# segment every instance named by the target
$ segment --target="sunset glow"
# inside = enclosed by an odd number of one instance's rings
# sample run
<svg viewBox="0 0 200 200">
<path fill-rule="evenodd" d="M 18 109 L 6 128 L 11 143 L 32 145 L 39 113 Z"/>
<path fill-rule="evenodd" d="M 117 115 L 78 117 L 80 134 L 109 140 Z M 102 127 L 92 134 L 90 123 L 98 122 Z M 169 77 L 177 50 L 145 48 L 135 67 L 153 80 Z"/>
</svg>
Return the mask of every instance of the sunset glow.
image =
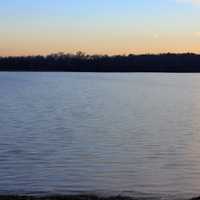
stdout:
<svg viewBox="0 0 200 200">
<path fill-rule="evenodd" d="M 200 17 L 200 5 L 198 0 L 140 0 L 136 1 L 130 0 L 62 0 L 58 1 L 50 0 L 35 1 L 19 0 L 8 0 L 0 2 L 0 21 L 1 25 L 0 32 L 0 56 L 15 55 L 46 54 L 54 52 L 67 52 L 72 53 L 80 50 L 90 54 L 124 54 L 135 53 L 137 54 L 144 53 L 181 52 L 191 52 L 200 53 L 200 29 L 198 20 Z"/>
</svg>

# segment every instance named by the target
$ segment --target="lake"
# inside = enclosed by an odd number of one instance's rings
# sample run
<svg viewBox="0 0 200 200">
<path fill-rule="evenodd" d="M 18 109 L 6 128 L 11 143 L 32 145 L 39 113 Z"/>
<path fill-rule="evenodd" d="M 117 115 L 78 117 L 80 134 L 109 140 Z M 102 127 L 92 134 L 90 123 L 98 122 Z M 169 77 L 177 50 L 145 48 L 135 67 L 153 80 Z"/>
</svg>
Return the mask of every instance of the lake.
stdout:
<svg viewBox="0 0 200 200">
<path fill-rule="evenodd" d="M 136 197 L 175 198 L 186 198 L 200 195 L 200 74 L 123 73 L 108 74 L 82 73 L 52 73 L 0 72 L 0 194 L 78 194 L 87 193 L 109 195 L 128 195 Z"/>
</svg>

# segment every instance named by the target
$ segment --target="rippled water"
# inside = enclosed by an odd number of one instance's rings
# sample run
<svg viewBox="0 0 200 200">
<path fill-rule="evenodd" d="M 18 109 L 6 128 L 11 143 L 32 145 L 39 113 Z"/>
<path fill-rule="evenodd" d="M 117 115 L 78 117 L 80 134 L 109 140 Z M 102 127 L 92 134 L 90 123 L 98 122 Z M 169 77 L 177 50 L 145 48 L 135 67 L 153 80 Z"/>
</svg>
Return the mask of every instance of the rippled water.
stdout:
<svg viewBox="0 0 200 200">
<path fill-rule="evenodd" d="M 169 196 L 184 197 L 194 196 L 200 194 L 200 74 L 111 74 L 69 73 L 14 73 L 0 72 L 0 193 L 29 193 L 33 194 L 44 193 L 51 194 L 56 193 L 60 194 L 79 193 L 87 192 L 92 193 L 116 194 L 143 195 L 158 197 L 165 197 Z"/>
</svg>

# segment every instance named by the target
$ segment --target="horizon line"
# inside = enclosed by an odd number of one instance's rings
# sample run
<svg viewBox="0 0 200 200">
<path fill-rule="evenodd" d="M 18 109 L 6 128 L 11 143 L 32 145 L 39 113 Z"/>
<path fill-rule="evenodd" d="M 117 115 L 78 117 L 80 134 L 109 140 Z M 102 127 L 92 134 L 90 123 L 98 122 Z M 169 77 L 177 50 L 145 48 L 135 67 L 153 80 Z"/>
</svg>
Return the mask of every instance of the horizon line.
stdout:
<svg viewBox="0 0 200 200">
<path fill-rule="evenodd" d="M 35 57 L 40 56 L 45 57 L 53 55 L 62 56 L 81 56 L 85 57 L 90 56 L 97 56 L 101 57 L 106 56 L 110 57 L 121 56 L 141 56 L 150 55 L 154 56 L 163 55 L 196 55 L 200 56 L 200 53 L 194 52 L 189 52 L 191 51 L 185 52 L 170 52 L 146 53 L 136 53 L 118 54 L 105 54 L 87 53 L 83 51 L 79 51 L 75 52 L 55 52 L 43 54 L 31 54 L 13 55 L 0 55 L 0 58 L 7 58 L 24 57 Z"/>
</svg>

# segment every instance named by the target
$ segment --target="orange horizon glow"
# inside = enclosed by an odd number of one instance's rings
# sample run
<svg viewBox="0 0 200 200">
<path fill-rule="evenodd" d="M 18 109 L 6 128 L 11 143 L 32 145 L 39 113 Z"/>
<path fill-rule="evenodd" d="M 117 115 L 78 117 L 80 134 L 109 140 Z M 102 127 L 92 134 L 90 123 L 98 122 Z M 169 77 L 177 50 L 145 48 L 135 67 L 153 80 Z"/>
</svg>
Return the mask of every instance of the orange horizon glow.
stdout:
<svg viewBox="0 0 200 200">
<path fill-rule="evenodd" d="M 44 0 L 40 2 L 28 2 L 24 0 L 17 0 L 13 4 L 13 0 L 8 0 L 0 3 L 0 19 L 5 19 L 1 22 L 0 37 L 0 56 L 44 55 L 58 52 L 73 53 L 80 51 L 90 54 L 108 55 L 141 54 L 151 53 L 155 54 L 162 53 L 183 53 L 187 52 L 200 53 L 200 28 L 197 20 L 200 16 L 200 5 L 189 1 L 173 0 L 156 0 L 152 1 L 146 0 L 135 1 L 129 0 L 124 1 L 108 0 L 104 0 L 100 1 L 96 0 L 64 0 L 60 3 L 49 0 Z"/>
</svg>

